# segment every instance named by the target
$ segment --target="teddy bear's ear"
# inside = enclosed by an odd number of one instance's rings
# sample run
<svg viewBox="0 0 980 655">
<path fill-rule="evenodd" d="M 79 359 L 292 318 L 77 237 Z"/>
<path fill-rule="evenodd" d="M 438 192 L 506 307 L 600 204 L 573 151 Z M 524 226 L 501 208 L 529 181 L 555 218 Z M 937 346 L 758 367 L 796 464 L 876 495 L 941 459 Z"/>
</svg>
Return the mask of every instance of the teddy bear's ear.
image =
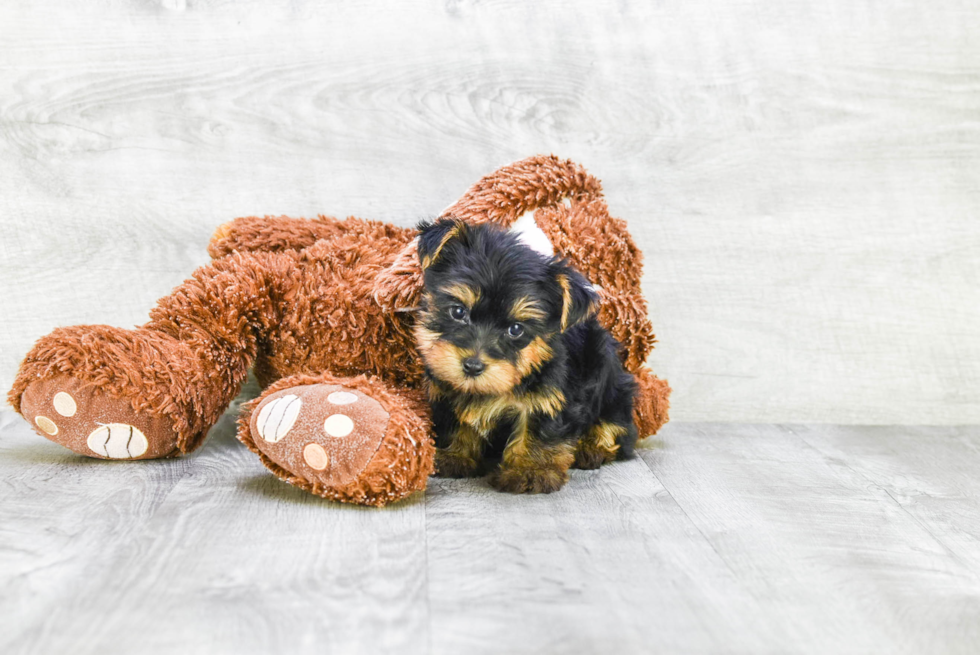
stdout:
<svg viewBox="0 0 980 655">
<path fill-rule="evenodd" d="M 563 332 L 570 327 L 596 314 L 599 308 L 600 297 L 595 287 L 581 274 L 570 266 L 566 261 L 559 259 L 554 259 L 549 266 L 551 276 L 556 282 L 561 294 L 561 311 L 559 328 Z"/>
<path fill-rule="evenodd" d="M 466 224 L 458 218 L 449 217 L 441 218 L 434 222 L 423 222 L 418 225 L 419 234 L 417 243 L 418 257 L 423 271 L 427 269 L 438 260 L 446 244 L 454 239 L 466 237 Z"/>
<path fill-rule="evenodd" d="M 373 296 L 378 305 L 385 311 L 406 312 L 418 309 L 424 285 L 423 277 L 425 269 L 432 265 L 438 258 L 443 248 L 452 238 L 459 237 L 465 238 L 467 228 L 464 222 L 456 218 L 441 218 L 434 222 L 423 222 L 418 225 L 419 235 L 404 247 L 391 265 L 379 272 L 374 282 Z"/>
</svg>

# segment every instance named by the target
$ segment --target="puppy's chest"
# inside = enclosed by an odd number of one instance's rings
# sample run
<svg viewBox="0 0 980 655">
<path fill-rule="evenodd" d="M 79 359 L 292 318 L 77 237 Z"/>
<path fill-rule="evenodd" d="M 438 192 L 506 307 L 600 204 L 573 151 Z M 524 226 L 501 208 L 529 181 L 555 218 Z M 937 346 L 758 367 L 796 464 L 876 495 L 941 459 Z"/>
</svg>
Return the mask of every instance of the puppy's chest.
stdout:
<svg viewBox="0 0 980 655">
<path fill-rule="evenodd" d="M 455 412 L 459 422 L 468 425 L 481 434 L 487 434 L 504 421 L 514 421 L 525 423 L 534 416 L 543 416 L 554 417 L 562 411 L 565 400 L 561 390 L 547 388 L 541 390 L 520 394 L 511 393 L 476 399 L 472 399 L 456 404 Z"/>
</svg>

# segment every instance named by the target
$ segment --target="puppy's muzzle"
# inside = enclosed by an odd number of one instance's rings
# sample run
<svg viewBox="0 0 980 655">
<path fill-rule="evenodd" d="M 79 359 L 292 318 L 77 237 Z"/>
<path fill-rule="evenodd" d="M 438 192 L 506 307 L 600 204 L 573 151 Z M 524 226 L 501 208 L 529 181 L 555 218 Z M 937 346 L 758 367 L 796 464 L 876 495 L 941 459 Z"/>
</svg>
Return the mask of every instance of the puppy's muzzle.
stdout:
<svg viewBox="0 0 980 655">
<path fill-rule="evenodd" d="M 466 376 L 471 377 L 477 377 L 485 371 L 486 366 L 478 357 L 469 357 L 462 362 L 462 369 Z"/>
</svg>

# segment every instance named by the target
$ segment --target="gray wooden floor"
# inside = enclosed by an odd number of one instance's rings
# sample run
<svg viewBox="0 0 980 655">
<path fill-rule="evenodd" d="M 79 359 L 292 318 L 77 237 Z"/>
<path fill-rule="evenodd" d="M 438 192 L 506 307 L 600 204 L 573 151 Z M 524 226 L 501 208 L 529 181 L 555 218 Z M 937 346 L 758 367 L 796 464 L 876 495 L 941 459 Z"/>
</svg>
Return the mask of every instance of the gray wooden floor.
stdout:
<svg viewBox="0 0 980 655">
<path fill-rule="evenodd" d="M 433 481 L 426 495 L 384 511 L 332 504 L 278 482 L 233 437 L 233 415 L 225 416 L 202 451 L 184 459 L 130 464 L 85 460 L 35 436 L 18 416 L 0 412 L 0 652 L 7 653 L 262 653 L 632 653 L 669 652 L 976 653 L 980 636 L 980 428 L 944 428 L 672 424 L 643 448 L 640 458 L 591 472 L 576 471 L 562 493 L 521 498 L 494 492 L 482 481 Z"/>
</svg>

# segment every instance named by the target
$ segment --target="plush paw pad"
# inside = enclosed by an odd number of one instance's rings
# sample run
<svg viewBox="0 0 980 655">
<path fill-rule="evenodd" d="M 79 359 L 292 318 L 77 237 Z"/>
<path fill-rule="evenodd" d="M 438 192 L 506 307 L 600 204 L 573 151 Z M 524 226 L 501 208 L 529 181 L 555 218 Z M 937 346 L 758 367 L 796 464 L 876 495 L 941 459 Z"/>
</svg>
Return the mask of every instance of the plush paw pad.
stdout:
<svg viewBox="0 0 980 655">
<path fill-rule="evenodd" d="M 293 387 L 276 392 L 262 399 L 251 415 L 249 427 L 255 447 L 281 467 L 310 481 L 333 487 L 343 485 L 358 476 L 381 446 L 390 416 L 375 399 L 360 392 L 337 385 L 313 384 Z"/>
<path fill-rule="evenodd" d="M 173 454 L 176 450 L 176 435 L 169 420 L 134 411 L 130 402 L 124 398 L 111 398 L 101 394 L 96 386 L 67 376 L 61 376 L 37 381 L 27 388 L 21 398 L 21 412 L 35 427 L 39 434 L 80 454 L 92 457 L 108 459 L 142 459 L 155 458 Z"/>
<path fill-rule="evenodd" d="M 259 413 L 256 422 L 256 431 L 260 437 L 269 442 L 276 443 L 286 436 L 295 423 L 302 406 L 302 402 L 295 394 L 288 394 L 273 400 L 265 405 Z"/>
<path fill-rule="evenodd" d="M 103 457 L 113 459 L 132 459 L 145 453 L 148 447 L 148 441 L 145 435 L 137 428 L 131 425 L 119 423 L 114 423 L 101 426 L 92 432 L 87 439 L 87 445 L 91 451 Z"/>
</svg>

